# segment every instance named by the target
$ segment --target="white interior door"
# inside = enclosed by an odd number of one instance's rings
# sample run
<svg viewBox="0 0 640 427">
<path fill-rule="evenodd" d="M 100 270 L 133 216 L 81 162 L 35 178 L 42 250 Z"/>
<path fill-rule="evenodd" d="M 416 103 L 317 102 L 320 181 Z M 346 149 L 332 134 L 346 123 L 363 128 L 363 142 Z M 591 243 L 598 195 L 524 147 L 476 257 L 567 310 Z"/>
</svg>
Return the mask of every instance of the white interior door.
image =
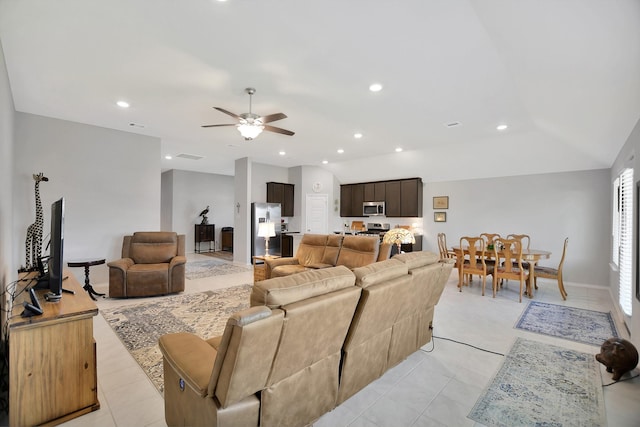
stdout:
<svg viewBox="0 0 640 427">
<path fill-rule="evenodd" d="M 328 194 L 306 194 L 306 223 L 305 232 L 307 233 L 320 234 L 328 234 Z"/>
</svg>

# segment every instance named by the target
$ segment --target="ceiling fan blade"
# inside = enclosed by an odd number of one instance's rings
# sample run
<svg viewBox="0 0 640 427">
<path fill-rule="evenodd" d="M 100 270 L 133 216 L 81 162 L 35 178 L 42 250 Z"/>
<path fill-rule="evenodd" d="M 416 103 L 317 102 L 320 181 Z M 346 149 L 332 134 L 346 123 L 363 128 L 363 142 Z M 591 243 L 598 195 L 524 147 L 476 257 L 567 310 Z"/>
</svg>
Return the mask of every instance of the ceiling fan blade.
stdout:
<svg viewBox="0 0 640 427">
<path fill-rule="evenodd" d="M 264 125 L 264 130 L 267 131 L 278 133 L 291 136 L 295 134 L 294 132 L 284 129 L 268 125 Z"/>
<path fill-rule="evenodd" d="M 242 118 L 238 115 L 222 108 L 218 107 L 212 107 L 215 109 L 226 114 L 235 118 L 239 119 Z"/>
<path fill-rule="evenodd" d="M 210 125 L 202 125 L 201 127 L 205 128 L 214 127 L 231 126 L 237 126 L 237 124 L 214 124 Z"/>
<path fill-rule="evenodd" d="M 261 117 L 261 121 L 264 123 L 267 123 L 280 120 L 287 118 L 287 116 L 283 113 L 275 113 L 265 116 Z"/>
</svg>

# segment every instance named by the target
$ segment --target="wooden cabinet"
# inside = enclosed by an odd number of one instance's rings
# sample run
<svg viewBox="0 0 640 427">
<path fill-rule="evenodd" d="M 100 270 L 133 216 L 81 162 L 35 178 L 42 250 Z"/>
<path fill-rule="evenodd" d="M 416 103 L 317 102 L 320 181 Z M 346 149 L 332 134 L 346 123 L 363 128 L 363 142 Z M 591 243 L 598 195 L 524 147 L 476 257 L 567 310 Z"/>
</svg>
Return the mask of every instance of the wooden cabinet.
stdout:
<svg viewBox="0 0 640 427">
<path fill-rule="evenodd" d="M 233 227 L 223 227 L 221 230 L 221 250 L 224 251 L 228 251 L 233 252 Z"/>
<path fill-rule="evenodd" d="M 364 201 L 385 201 L 386 197 L 386 182 L 372 182 L 363 184 L 364 188 Z"/>
<path fill-rule="evenodd" d="M 294 217 L 294 184 L 271 182 L 267 182 L 267 203 L 281 203 L 281 217 Z"/>
<path fill-rule="evenodd" d="M 35 291 L 44 314 L 27 318 L 19 316 L 23 310 L 22 299 L 29 295 L 25 291 L 15 300 L 9 323 L 9 426 L 56 425 L 100 408 L 97 393 L 96 343 L 93 337 L 93 318 L 98 312 L 97 307 L 70 271 L 64 271 L 68 277 L 64 282 L 64 288 L 75 294 L 64 293 L 59 303 L 46 302 L 44 296 L 48 290 Z"/>
<path fill-rule="evenodd" d="M 422 180 L 419 177 L 414 179 L 409 179 L 400 181 L 400 217 L 418 217 L 422 216 L 423 192 Z"/>
<path fill-rule="evenodd" d="M 387 217 L 401 217 L 401 186 L 400 181 L 389 181 L 385 183 L 386 192 L 385 207 L 385 212 Z"/>
<path fill-rule="evenodd" d="M 385 201 L 386 217 L 422 217 L 423 191 L 421 177 L 401 180 L 384 181 L 354 184 L 349 184 L 341 185 L 341 191 L 340 198 L 341 202 L 340 211 L 340 217 L 362 217 L 362 203 L 366 201 Z"/>
<path fill-rule="evenodd" d="M 209 245 L 207 252 L 215 251 L 215 224 L 195 224 L 195 234 L 194 238 L 195 246 L 195 252 L 200 254 L 201 250 L 201 243 L 208 243 Z M 213 249 L 211 246 L 213 243 Z"/>
<path fill-rule="evenodd" d="M 282 234 L 281 239 L 282 243 L 281 252 L 281 256 L 284 257 L 292 257 L 293 255 L 293 237 L 289 235 L 285 234 Z"/>
<path fill-rule="evenodd" d="M 346 185 L 341 185 L 340 190 L 340 217 L 348 217 L 353 216 L 351 208 L 352 192 L 352 185 L 348 184 L 344 184 Z"/>
</svg>

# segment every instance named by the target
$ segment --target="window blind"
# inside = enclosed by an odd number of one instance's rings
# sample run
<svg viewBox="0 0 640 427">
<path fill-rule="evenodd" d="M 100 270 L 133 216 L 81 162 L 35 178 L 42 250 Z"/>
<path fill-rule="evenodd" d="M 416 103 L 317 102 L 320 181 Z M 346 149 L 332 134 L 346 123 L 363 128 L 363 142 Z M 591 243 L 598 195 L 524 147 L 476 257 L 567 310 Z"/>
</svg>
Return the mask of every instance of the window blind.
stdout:
<svg viewBox="0 0 640 427">
<path fill-rule="evenodd" d="M 633 169 L 629 168 L 624 170 L 620 176 L 620 210 L 619 261 L 619 302 L 622 309 L 625 314 L 631 316 L 632 312 L 632 280 L 633 260 L 632 255 L 633 223 Z"/>
<path fill-rule="evenodd" d="M 613 202 L 612 206 L 613 210 L 612 215 L 612 261 L 617 267 L 619 264 L 619 256 L 620 234 L 620 216 L 621 212 L 620 205 L 621 200 L 620 197 L 620 179 L 621 178 L 617 177 L 614 182 L 613 189 Z"/>
</svg>

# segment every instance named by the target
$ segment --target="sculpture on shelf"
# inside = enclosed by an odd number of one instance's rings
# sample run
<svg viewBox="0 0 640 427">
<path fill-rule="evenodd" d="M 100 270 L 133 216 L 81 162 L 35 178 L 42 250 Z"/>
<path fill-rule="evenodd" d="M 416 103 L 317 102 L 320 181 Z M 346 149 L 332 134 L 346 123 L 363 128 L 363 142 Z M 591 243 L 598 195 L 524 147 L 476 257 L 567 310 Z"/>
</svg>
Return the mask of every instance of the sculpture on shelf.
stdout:
<svg viewBox="0 0 640 427">
<path fill-rule="evenodd" d="M 608 372 L 613 374 L 612 379 L 617 382 L 623 374 L 634 369 L 638 364 L 639 358 L 638 353 L 634 345 L 630 342 L 624 339 L 616 337 L 608 338 L 602 345 L 600 354 L 595 355 L 596 360 L 606 366 Z"/>
<path fill-rule="evenodd" d="M 36 215 L 35 222 L 28 226 L 26 238 L 25 247 L 26 252 L 25 257 L 26 264 L 25 269 L 29 271 L 37 268 L 38 262 L 41 256 L 42 248 L 43 218 L 43 213 L 39 189 L 40 182 L 47 182 L 48 178 L 41 173 L 32 175 L 35 182 L 35 193 Z"/>
<path fill-rule="evenodd" d="M 205 225 L 209 223 L 208 221 L 208 217 L 206 216 L 209 211 L 209 205 L 207 205 L 207 207 L 198 215 L 202 217 L 201 225 Z"/>
</svg>

